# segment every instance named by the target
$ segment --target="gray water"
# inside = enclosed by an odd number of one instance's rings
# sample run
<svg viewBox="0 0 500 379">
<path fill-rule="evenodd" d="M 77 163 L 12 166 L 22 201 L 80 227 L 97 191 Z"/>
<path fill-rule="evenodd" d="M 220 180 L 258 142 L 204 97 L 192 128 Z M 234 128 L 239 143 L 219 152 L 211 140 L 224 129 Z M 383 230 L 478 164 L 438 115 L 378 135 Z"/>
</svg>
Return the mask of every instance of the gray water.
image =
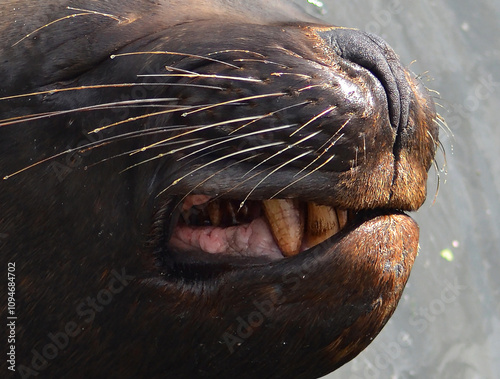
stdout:
<svg viewBox="0 0 500 379">
<path fill-rule="evenodd" d="M 441 138 L 446 154 L 446 167 L 443 153 L 438 153 L 439 170 L 431 169 L 427 201 L 419 212 L 413 214 L 421 229 L 420 243 L 421 249 L 402 299 L 394 316 L 373 343 L 353 361 L 324 378 L 333 379 L 389 378 L 490 379 L 500 378 L 500 232 L 500 152 L 500 0 L 422 0 L 418 1 L 398 0 L 324 0 L 327 13 L 321 16 L 331 24 L 353 27 L 379 34 L 387 40 L 413 72 L 421 76 L 426 86 L 437 91 L 438 112 L 446 119 L 451 132 L 441 130 Z M 308 5 L 308 10 L 319 16 L 318 8 Z M 437 178 L 440 183 L 436 199 Z"/>
</svg>

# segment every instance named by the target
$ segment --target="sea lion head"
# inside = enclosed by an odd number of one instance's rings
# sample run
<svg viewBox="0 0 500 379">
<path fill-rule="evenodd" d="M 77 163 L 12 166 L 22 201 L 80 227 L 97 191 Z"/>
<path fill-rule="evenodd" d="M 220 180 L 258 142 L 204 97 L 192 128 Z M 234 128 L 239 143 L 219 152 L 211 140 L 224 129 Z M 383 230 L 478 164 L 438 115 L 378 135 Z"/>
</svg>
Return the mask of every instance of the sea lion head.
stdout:
<svg viewBox="0 0 500 379">
<path fill-rule="evenodd" d="M 98 3 L 74 0 L 67 8 L 60 2 L 8 10 L 1 26 L 9 34 L 2 55 L 1 130 L 3 190 L 1 199 L 6 252 L 18 268 L 18 303 L 25 313 L 19 323 L 18 360 L 24 370 L 52 375 L 109 375 L 125 377 L 284 377 L 311 378 L 326 374 L 354 357 L 370 343 L 392 315 L 408 278 L 418 247 L 418 226 L 405 212 L 418 209 L 425 200 L 427 172 L 433 161 L 438 139 L 435 109 L 429 93 L 403 65 L 385 40 L 359 30 L 325 25 L 288 5 L 215 0 L 199 2 L 151 1 Z M 15 29 L 15 19 L 25 19 L 31 30 Z"/>
</svg>

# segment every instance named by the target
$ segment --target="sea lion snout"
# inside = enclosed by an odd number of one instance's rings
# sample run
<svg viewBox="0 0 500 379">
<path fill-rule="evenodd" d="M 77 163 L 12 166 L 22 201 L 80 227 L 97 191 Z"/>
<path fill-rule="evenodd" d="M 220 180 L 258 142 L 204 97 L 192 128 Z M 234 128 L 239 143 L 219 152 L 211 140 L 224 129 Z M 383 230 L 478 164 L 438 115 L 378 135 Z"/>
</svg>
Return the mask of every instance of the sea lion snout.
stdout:
<svg viewBox="0 0 500 379">
<path fill-rule="evenodd" d="M 355 29 L 334 27 L 323 31 L 318 31 L 318 33 L 331 47 L 340 57 L 353 62 L 365 68 L 374 74 L 383 86 L 386 92 L 388 101 L 391 124 L 395 129 L 406 126 L 408 122 L 410 103 L 410 98 L 411 88 L 406 77 L 406 70 L 401 63 L 397 55 L 391 47 L 381 37 Z"/>
</svg>

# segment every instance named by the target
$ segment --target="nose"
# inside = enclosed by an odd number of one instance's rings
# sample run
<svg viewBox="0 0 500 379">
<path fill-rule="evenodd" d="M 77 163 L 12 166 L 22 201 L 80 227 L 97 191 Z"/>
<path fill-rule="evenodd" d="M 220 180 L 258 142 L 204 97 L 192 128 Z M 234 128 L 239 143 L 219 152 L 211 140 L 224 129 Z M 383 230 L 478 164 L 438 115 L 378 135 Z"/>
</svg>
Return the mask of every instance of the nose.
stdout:
<svg viewBox="0 0 500 379">
<path fill-rule="evenodd" d="M 324 39 L 340 57 L 355 63 L 369 70 L 380 82 L 384 88 L 387 95 L 388 107 L 391 124 L 396 130 L 400 131 L 407 126 L 408 121 L 411 96 L 411 87 L 406 78 L 406 70 L 400 62 L 399 58 L 392 48 L 381 38 L 375 35 L 355 29 L 334 27 L 325 31 L 318 31 L 318 35 Z"/>
</svg>

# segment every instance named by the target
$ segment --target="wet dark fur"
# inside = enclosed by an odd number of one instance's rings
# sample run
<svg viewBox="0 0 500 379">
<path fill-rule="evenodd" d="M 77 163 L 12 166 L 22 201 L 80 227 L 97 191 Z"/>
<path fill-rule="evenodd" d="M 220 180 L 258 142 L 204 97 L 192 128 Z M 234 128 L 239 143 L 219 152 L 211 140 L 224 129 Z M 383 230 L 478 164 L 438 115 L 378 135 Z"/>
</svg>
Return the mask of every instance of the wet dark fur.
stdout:
<svg viewBox="0 0 500 379">
<path fill-rule="evenodd" d="M 425 199 L 425 183 L 438 140 L 432 101 L 382 40 L 360 32 L 326 27 L 287 4 L 234 1 L 124 1 L 98 2 L 77 0 L 36 2 L 10 1 L 0 6 L 1 55 L 0 124 L 0 224 L 2 267 L 13 261 L 16 268 L 16 368 L 23 377 L 72 378 L 108 377 L 193 378 L 313 378 L 326 374 L 354 357 L 374 338 L 394 311 L 410 272 L 418 244 L 418 226 L 400 210 L 416 210 Z M 272 264 L 262 259 L 185 255 L 166 246 L 177 204 L 190 192 L 243 200 L 293 197 L 361 212 L 340 234 L 308 252 Z"/>
</svg>

